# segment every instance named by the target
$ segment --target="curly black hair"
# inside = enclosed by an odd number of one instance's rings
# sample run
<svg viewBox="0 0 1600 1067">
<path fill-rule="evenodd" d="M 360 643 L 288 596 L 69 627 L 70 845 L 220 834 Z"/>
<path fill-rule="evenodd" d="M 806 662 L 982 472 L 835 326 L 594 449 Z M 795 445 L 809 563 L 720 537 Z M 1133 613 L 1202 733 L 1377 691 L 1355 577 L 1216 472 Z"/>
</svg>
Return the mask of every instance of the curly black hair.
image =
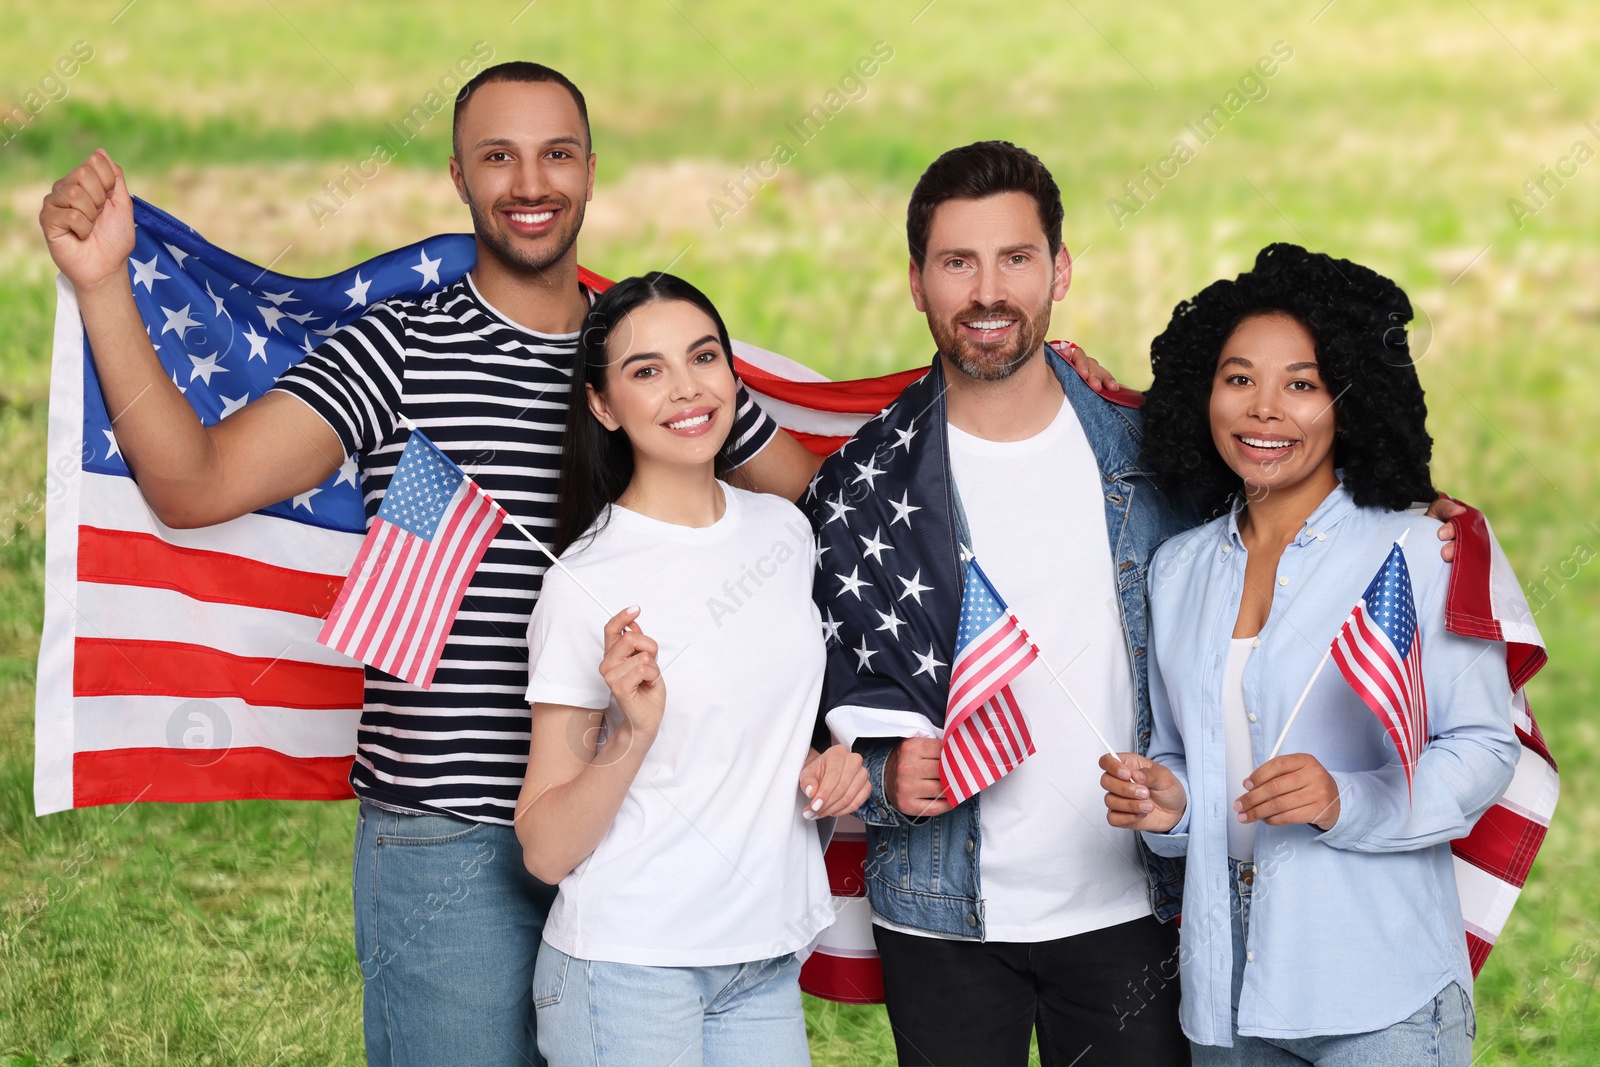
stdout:
<svg viewBox="0 0 1600 1067">
<path fill-rule="evenodd" d="M 1404 328 L 1414 315 L 1409 299 L 1396 283 L 1366 267 L 1284 242 L 1262 248 L 1252 269 L 1233 280 L 1219 280 L 1175 308 L 1169 324 L 1150 346 L 1154 379 L 1144 403 L 1143 456 L 1161 487 L 1174 497 L 1194 503 L 1208 516 L 1225 512 L 1242 483 L 1217 452 L 1210 429 L 1209 403 L 1221 349 L 1240 323 L 1253 315 L 1281 313 L 1296 319 L 1313 337 L 1320 374 L 1332 393 L 1339 429 L 1335 442 L 1335 465 L 1344 469 L 1344 483 L 1358 505 L 1402 510 L 1415 501 L 1434 499 L 1429 469 L 1432 441 L 1426 430 L 1426 406 Z"/>
</svg>

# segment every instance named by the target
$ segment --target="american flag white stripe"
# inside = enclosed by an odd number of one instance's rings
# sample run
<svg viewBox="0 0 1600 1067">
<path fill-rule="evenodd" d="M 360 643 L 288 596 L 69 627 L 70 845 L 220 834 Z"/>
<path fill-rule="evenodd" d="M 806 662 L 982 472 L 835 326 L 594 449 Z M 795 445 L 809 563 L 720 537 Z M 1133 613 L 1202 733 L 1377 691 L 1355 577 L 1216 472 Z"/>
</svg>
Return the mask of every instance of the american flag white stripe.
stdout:
<svg viewBox="0 0 1600 1067">
<path fill-rule="evenodd" d="M 953 671 L 949 704 L 956 710 L 949 722 L 957 725 L 988 699 L 996 690 L 1035 658 L 1037 653 L 1012 615 L 1000 620 L 974 642 L 974 650 L 958 659 Z"/>
<path fill-rule="evenodd" d="M 1022 714 L 1009 685 L 1005 685 L 988 701 L 976 709 L 951 732 L 949 743 L 941 758 L 941 765 L 955 789 L 952 795 L 964 799 L 991 785 L 1036 751 Z"/>
<path fill-rule="evenodd" d="M 454 616 L 446 602 L 456 579 L 448 577 L 432 585 L 426 597 L 419 617 L 430 620 L 439 619 L 444 624 L 427 627 L 417 627 L 401 668 L 408 675 L 423 664 L 436 662 L 449 632 L 448 618 Z M 473 492 L 458 508 L 458 515 L 453 518 L 449 545 L 450 561 L 446 570 L 447 575 L 459 575 L 463 586 L 470 575 L 470 556 L 474 547 L 473 530 L 491 519 L 491 510 L 496 506 L 481 493 Z"/>
<path fill-rule="evenodd" d="M 1352 626 L 1348 625 L 1340 631 L 1335 648 L 1334 658 L 1341 668 L 1360 679 L 1365 692 L 1381 695 L 1379 714 L 1389 732 L 1402 736 L 1410 732 L 1401 694 L 1409 692 L 1411 687 L 1403 679 L 1395 676 L 1392 662 L 1388 658 L 1369 654 L 1369 649 L 1360 638 L 1352 634 Z M 1360 620 L 1358 616 L 1351 622 L 1359 626 Z"/>
</svg>

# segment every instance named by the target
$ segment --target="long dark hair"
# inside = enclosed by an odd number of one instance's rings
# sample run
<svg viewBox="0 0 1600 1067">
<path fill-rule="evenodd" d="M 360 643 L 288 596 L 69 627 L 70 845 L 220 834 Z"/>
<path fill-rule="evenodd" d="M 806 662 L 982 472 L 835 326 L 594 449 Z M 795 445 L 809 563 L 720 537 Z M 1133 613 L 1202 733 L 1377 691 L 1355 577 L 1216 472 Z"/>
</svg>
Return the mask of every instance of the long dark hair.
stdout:
<svg viewBox="0 0 1600 1067">
<path fill-rule="evenodd" d="M 1334 463 L 1345 470 L 1345 483 L 1357 505 L 1402 510 L 1412 502 L 1434 499 L 1430 467 L 1432 441 L 1426 429 L 1426 406 L 1404 326 L 1414 317 L 1411 303 L 1397 284 L 1367 267 L 1280 242 L 1261 249 L 1250 272 L 1213 283 L 1176 308 L 1166 329 L 1151 344 L 1154 379 L 1145 400 L 1143 455 L 1158 482 L 1173 495 L 1193 500 L 1208 516 L 1223 513 L 1242 483 L 1217 452 L 1210 429 L 1209 404 L 1220 351 L 1243 319 L 1260 314 L 1281 313 L 1296 319 L 1313 337 L 1320 374 L 1330 390 L 1339 428 L 1334 447 Z"/>
<path fill-rule="evenodd" d="M 624 279 L 603 293 L 590 309 L 581 334 L 571 388 L 557 500 L 554 548 L 558 555 L 591 531 L 597 533 L 605 524 L 594 525 L 628 486 L 634 472 L 633 447 L 623 429 L 609 430 L 595 417 L 587 401 L 585 384 L 604 395 L 608 362 L 606 346 L 613 329 L 631 311 L 657 301 L 681 301 L 694 305 L 712 319 L 731 370 L 733 366 L 731 340 L 722 318 L 712 302 L 694 285 L 672 274 L 658 273 Z M 731 429 L 715 460 L 719 477 L 731 468 L 730 452 L 735 437 Z"/>
</svg>

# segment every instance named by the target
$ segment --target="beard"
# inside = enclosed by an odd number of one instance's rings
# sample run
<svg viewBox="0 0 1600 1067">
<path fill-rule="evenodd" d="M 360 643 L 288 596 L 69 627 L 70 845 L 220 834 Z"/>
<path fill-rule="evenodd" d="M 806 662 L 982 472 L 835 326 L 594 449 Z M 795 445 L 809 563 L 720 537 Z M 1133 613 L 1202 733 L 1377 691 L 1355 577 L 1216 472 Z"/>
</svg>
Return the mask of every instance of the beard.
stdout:
<svg viewBox="0 0 1600 1067">
<path fill-rule="evenodd" d="M 940 319 L 930 312 L 927 316 L 930 329 L 938 348 L 965 376 L 978 381 L 998 381 L 1008 378 L 1027 364 L 1039 351 L 1044 341 L 1050 318 L 1050 296 L 1046 294 L 1045 299 L 1031 315 L 1006 302 L 989 305 L 974 304 L 947 319 Z M 984 319 L 1013 319 L 1019 325 L 1012 340 L 989 344 L 974 341 L 965 335 L 961 322 Z"/>
<path fill-rule="evenodd" d="M 530 212 L 553 206 L 560 209 L 562 222 L 559 228 L 551 232 L 544 247 L 534 251 L 519 246 L 520 236 L 506 233 L 501 227 L 499 210 L 481 211 L 477 201 L 469 197 L 469 210 L 477 239 L 506 266 L 518 272 L 537 273 L 545 271 L 566 256 L 576 242 L 584 217 L 585 204 L 581 201 L 574 206 L 566 197 L 558 197 L 546 204 L 526 207 Z"/>
</svg>

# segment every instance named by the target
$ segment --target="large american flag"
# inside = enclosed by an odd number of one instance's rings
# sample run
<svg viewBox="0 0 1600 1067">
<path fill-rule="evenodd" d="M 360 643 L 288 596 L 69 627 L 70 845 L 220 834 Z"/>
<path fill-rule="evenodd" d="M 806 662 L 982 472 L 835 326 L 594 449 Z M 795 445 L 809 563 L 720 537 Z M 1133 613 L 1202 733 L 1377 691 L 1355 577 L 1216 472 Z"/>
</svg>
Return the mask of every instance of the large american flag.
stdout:
<svg viewBox="0 0 1600 1067">
<path fill-rule="evenodd" d="M 349 576 L 318 637 L 319 642 L 421 688 L 429 688 L 457 610 L 480 560 L 505 520 L 506 512 L 420 431 L 413 430 Z"/>
<path fill-rule="evenodd" d="M 1038 651 L 1013 613 L 1007 607 L 974 557 L 967 561 L 940 760 L 941 781 L 950 804 L 960 804 L 1003 777 L 1036 751 L 1024 714 L 1008 684 L 1038 657 Z"/>
<path fill-rule="evenodd" d="M 1408 791 L 1412 786 L 1415 767 L 1428 738 L 1427 700 L 1423 678 L 1423 648 L 1417 621 L 1412 586 L 1401 543 L 1396 543 L 1335 637 L 1330 648 L 1331 657 L 1351 687 L 1377 717 L 1395 745 L 1407 777 Z"/>
<path fill-rule="evenodd" d="M 203 529 L 177 530 L 161 525 L 144 502 L 117 447 L 70 283 L 59 277 L 50 398 L 45 610 L 36 687 L 35 803 L 39 814 L 110 803 L 242 799 L 345 799 L 363 699 L 363 667 L 316 641 L 368 531 L 355 460 L 318 487 L 238 519 Z M 265 270 L 211 244 L 184 223 L 135 197 L 136 240 L 129 266 L 136 303 L 164 368 L 208 425 L 268 391 L 278 377 L 329 335 L 382 299 L 423 296 L 457 281 L 475 262 L 471 235 L 440 235 L 376 257 L 326 278 L 304 279 Z M 816 452 L 834 449 L 921 372 L 839 384 L 774 353 L 735 341 L 735 368 L 763 408 Z M 603 290 L 606 279 L 582 270 L 584 284 Z"/>
<path fill-rule="evenodd" d="M 58 278 L 49 414 L 44 625 L 36 677 L 36 813 L 139 800 L 346 799 L 364 688 L 361 666 L 315 641 L 362 544 L 366 525 L 353 462 L 316 489 L 232 521 L 196 531 L 167 529 L 150 513 L 117 450 L 70 284 Z M 136 243 L 130 267 L 136 300 L 162 362 L 205 422 L 213 422 L 258 395 L 323 337 L 382 299 L 430 292 L 459 280 L 476 258 L 471 235 L 442 235 L 381 255 L 325 279 L 301 279 L 262 269 L 207 242 L 187 225 L 135 198 Z M 1461 517 L 1446 617 L 1451 631 L 1506 642 L 1522 758 L 1506 796 L 1454 848 L 1469 949 L 1479 969 L 1507 919 L 1546 832 L 1559 790 L 1553 762 L 1521 689 L 1546 661 L 1543 645 L 1519 586 L 1480 513 Z M 735 369 L 765 410 L 815 453 L 831 454 L 929 372 L 925 366 L 867 380 L 830 382 L 803 364 L 735 340 Z M 865 829 L 846 817 L 826 855 L 837 918 L 805 965 L 801 985 L 815 995 L 850 1002 L 879 1002 L 882 990 L 863 878 Z M 897 602 L 928 595 L 929 575 L 913 568 L 896 575 L 888 594 Z M 905 670 L 927 677 L 945 669 L 930 645 L 907 651 Z M 873 493 L 873 474 L 850 468 L 861 481 L 837 502 L 846 509 Z M 884 515 L 910 524 L 918 506 L 899 494 Z M 909 446 L 926 425 L 912 419 L 895 438 Z M 584 270 L 584 284 L 603 289 L 606 280 Z M 958 601 L 943 590 L 953 624 Z"/>
</svg>

